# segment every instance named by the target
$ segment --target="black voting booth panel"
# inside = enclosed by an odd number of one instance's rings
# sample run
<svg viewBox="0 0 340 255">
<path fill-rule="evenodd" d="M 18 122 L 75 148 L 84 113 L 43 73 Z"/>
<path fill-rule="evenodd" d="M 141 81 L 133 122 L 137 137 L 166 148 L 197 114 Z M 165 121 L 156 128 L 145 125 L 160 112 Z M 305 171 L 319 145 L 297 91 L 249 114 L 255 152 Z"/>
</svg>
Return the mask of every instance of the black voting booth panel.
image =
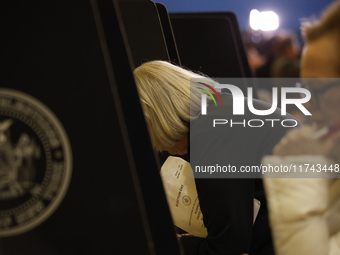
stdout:
<svg viewBox="0 0 340 255">
<path fill-rule="evenodd" d="M 169 56 L 169 60 L 173 63 L 178 64 L 176 65 L 181 65 L 181 63 L 174 35 L 173 30 L 171 24 L 169 13 L 164 5 L 160 3 L 156 3 L 156 5 L 161 23 L 164 36 Z"/>
<path fill-rule="evenodd" d="M 180 65 L 180 61 L 172 29 L 168 12 L 165 6 L 160 3 L 155 3 L 149 0 L 119 0 L 118 2 L 121 10 L 121 17 L 123 21 L 127 37 L 126 40 L 130 48 L 132 55 L 132 59 L 136 67 L 142 64 L 142 63 L 154 60 L 159 60 L 170 61 Z"/>
<path fill-rule="evenodd" d="M 169 57 L 168 48 L 165 39 L 162 26 L 160 22 L 160 18 L 157 9 L 158 8 L 155 3 L 149 0 L 118 0 L 121 11 L 121 16 L 126 32 L 127 38 L 127 42 L 131 50 L 133 63 L 136 67 L 142 64 L 142 63 L 154 60 L 163 60 L 168 61 Z"/>
<path fill-rule="evenodd" d="M 0 10 L 2 39 L 1 44 L 2 74 L 0 78 L 0 170 L 2 178 L 0 182 L 0 255 L 57 255 L 80 254 L 84 255 L 127 254 L 180 254 L 158 172 L 158 168 L 147 132 L 132 75 L 132 59 L 130 55 L 121 15 L 116 1 L 102 0 L 101 1 L 7 1 Z M 15 170 L 17 175 L 11 174 Z"/>
<path fill-rule="evenodd" d="M 235 14 L 231 12 L 207 12 L 203 13 L 174 13 L 170 14 L 171 22 L 181 62 L 183 66 L 196 71 L 199 71 L 211 77 L 221 78 L 230 77 L 238 78 L 241 77 L 251 77 L 251 73 L 245 52 Z M 251 84 L 244 84 L 247 86 L 251 86 Z M 244 86 L 243 90 L 246 91 Z"/>
</svg>

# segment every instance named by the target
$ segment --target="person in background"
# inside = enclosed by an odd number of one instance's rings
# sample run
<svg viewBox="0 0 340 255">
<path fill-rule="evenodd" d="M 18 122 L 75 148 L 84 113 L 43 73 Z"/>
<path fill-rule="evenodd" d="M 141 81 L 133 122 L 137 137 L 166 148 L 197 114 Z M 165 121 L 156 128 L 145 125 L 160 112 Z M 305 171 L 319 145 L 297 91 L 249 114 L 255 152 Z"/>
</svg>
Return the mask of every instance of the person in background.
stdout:
<svg viewBox="0 0 340 255">
<path fill-rule="evenodd" d="M 274 52 L 275 58 L 271 65 L 270 72 L 270 77 L 275 78 L 294 78 L 299 77 L 300 67 L 299 56 L 300 50 L 300 46 L 296 37 L 294 33 L 281 32 L 281 35 L 278 35 L 278 41 Z"/>
<path fill-rule="evenodd" d="M 265 62 L 262 66 L 258 67 L 255 71 L 255 77 L 260 78 L 267 78 L 271 77 L 270 73 L 272 64 L 275 59 L 275 55 L 277 51 L 277 48 L 279 44 L 280 38 L 277 34 L 264 42 L 259 48 L 259 53 L 265 58 Z M 266 89 L 271 92 L 271 88 L 264 88 L 262 89 Z"/>
<path fill-rule="evenodd" d="M 278 255 L 289 255 L 293 254 L 306 255 L 335 255 L 340 254 L 340 176 L 339 172 L 340 156 L 340 50 L 340 1 L 336 1 L 328 7 L 319 20 L 314 22 L 304 22 L 302 28 L 306 44 L 302 55 L 301 76 L 310 82 L 304 85 L 311 93 L 311 99 L 308 105 L 315 123 L 314 127 L 308 126 L 288 132 L 273 149 L 274 156 L 270 156 L 263 159 L 263 164 L 280 165 L 302 165 L 306 164 L 317 169 L 317 171 L 309 171 L 304 178 L 296 178 L 291 174 L 281 174 L 281 177 L 293 177 L 291 178 L 268 178 L 264 180 L 267 195 L 270 218 L 276 253 Z M 312 178 L 321 176 L 325 178 Z"/>
<path fill-rule="evenodd" d="M 256 70 L 262 66 L 266 63 L 266 59 L 264 55 L 261 55 L 257 48 L 255 46 L 251 45 L 248 45 L 245 47 L 246 51 L 247 59 L 252 73 L 255 74 L 255 70 Z"/>
<path fill-rule="evenodd" d="M 283 78 L 296 78 L 300 77 L 300 45 L 296 37 L 295 33 L 291 32 L 282 31 L 278 36 L 277 34 L 278 39 L 277 44 L 275 50 L 275 57 L 272 63 L 270 73 L 270 77 L 273 78 L 273 87 L 279 87 L 277 88 L 287 87 L 287 83 Z M 301 112 L 295 105 L 288 105 L 286 110 L 302 123 L 306 122 L 305 116 Z M 292 94 L 288 97 L 293 98 L 298 98 L 301 96 L 297 93 Z M 279 96 L 278 105 L 281 105 L 281 98 Z"/>
</svg>

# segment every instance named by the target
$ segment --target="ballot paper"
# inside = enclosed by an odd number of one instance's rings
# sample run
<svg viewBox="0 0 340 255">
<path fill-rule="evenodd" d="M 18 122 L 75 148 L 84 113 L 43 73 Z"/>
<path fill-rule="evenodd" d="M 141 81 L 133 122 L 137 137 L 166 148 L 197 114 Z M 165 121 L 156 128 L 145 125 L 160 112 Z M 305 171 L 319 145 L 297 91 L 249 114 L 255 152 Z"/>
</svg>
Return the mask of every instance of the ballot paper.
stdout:
<svg viewBox="0 0 340 255">
<path fill-rule="evenodd" d="M 195 236 L 205 238 L 207 235 L 207 230 L 203 222 L 203 216 L 200 208 L 199 201 L 193 174 L 191 168 L 190 163 L 178 157 L 169 156 L 161 168 L 161 176 L 173 221 L 176 226 Z M 256 199 L 254 199 L 254 216 L 253 220 L 255 221 L 257 215 L 260 208 L 260 202 Z"/>
</svg>

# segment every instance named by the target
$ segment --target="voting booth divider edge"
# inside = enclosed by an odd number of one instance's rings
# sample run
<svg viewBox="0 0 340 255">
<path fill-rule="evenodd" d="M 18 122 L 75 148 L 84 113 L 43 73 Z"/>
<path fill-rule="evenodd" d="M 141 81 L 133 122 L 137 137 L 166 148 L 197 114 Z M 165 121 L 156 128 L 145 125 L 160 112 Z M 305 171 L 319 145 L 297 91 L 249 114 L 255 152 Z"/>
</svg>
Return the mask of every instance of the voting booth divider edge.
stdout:
<svg viewBox="0 0 340 255">
<path fill-rule="evenodd" d="M 181 254 L 176 237 L 158 171 L 159 167 L 152 148 L 132 75 L 133 66 L 127 45 L 117 0 L 85 1 L 30 2 L 24 1 L 7 2 L 0 11 L 3 22 L 1 27 L 4 37 L 2 41 L 2 62 L 6 63 L 1 77 L 0 106 L 0 123 L 2 128 L 0 150 L 2 163 L 5 158 L 24 151 L 25 146 L 29 146 L 29 152 L 17 168 L 19 175 L 12 189 L 6 179 L 2 179 L 0 187 L 0 254 L 11 254 L 62 255 L 73 254 L 91 255 L 97 254 Z M 1 164 L 1 171 L 8 172 Z"/>
<path fill-rule="evenodd" d="M 171 217 L 169 213 L 162 185 L 158 174 L 159 164 L 150 164 L 157 158 L 152 150 L 149 137 L 144 135 L 147 132 L 145 124 L 142 131 L 140 126 L 136 126 L 136 122 L 144 122 L 143 114 L 139 102 L 138 94 L 132 76 L 125 76 L 123 70 L 118 70 L 122 68 L 134 67 L 133 59 L 129 50 L 127 36 L 124 32 L 124 23 L 121 18 L 120 13 L 116 11 L 116 22 L 108 22 L 114 16 L 108 12 L 110 6 L 119 9 L 119 1 L 113 1 L 114 5 L 109 1 L 99 1 L 98 4 L 101 17 L 104 22 L 96 21 L 101 39 L 103 40 L 105 35 L 107 43 L 107 48 L 103 46 L 104 55 L 111 54 L 112 66 L 115 71 L 115 76 L 116 84 L 123 84 L 126 86 L 117 86 L 117 92 L 122 98 L 125 93 L 135 97 L 134 101 L 138 106 L 135 110 L 131 111 L 131 103 L 121 101 L 124 113 L 124 107 L 127 112 L 134 112 L 139 111 L 139 115 L 131 114 L 125 114 L 126 129 L 129 134 L 126 138 L 130 142 L 135 165 L 140 187 L 142 191 L 144 204 L 147 216 L 149 220 L 149 225 L 152 237 L 155 243 L 157 254 L 174 254 L 173 252 L 179 253 L 178 245 L 175 241 L 173 231 L 168 232 L 172 225 Z M 109 32 L 114 29 L 109 25 L 119 25 L 122 37 L 120 42 L 113 34 Z M 141 155 L 140 145 L 149 144 L 149 155 Z M 119 43 L 124 46 L 126 51 L 115 52 L 114 46 Z M 116 54 L 126 54 L 127 58 L 123 58 Z M 97 24 L 103 25 L 103 32 Z M 123 63 L 121 59 L 126 59 L 130 61 Z M 110 68 L 111 66 L 107 59 L 107 67 Z M 95 9 L 95 16 L 99 14 Z M 157 201 L 157 206 L 155 206 L 155 198 Z M 136 121 L 136 116 L 141 119 Z M 151 169 L 157 170 L 152 173 Z M 91 4 L 95 5 L 94 0 Z M 153 185 L 148 184 L 152 181 Z M 148 156 L 151 158 L 146 158 Z"/>
</svg>

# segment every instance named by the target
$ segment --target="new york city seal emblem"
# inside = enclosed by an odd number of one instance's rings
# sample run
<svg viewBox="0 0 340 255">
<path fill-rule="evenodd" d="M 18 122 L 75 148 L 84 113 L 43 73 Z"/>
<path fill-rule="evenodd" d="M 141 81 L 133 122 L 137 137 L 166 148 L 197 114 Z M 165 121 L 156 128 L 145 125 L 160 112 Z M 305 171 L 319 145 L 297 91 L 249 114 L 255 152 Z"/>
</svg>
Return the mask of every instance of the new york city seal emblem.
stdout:
<svg viewBox="0 0 340 255">
<path fill-rule="evenodd" d="M 72 169 L 72 156 L 70 144 L 66 133 L 61 123 L 52 111 L 44 104 L 35 98 L 25 93 L 16 90 L 0 88 L 0 237 L 4 237 L 16 235 L 26 232 L 38 226 L 51 216 L 61 203 L 67 191 L 70 182 Z"/>
</svg>

